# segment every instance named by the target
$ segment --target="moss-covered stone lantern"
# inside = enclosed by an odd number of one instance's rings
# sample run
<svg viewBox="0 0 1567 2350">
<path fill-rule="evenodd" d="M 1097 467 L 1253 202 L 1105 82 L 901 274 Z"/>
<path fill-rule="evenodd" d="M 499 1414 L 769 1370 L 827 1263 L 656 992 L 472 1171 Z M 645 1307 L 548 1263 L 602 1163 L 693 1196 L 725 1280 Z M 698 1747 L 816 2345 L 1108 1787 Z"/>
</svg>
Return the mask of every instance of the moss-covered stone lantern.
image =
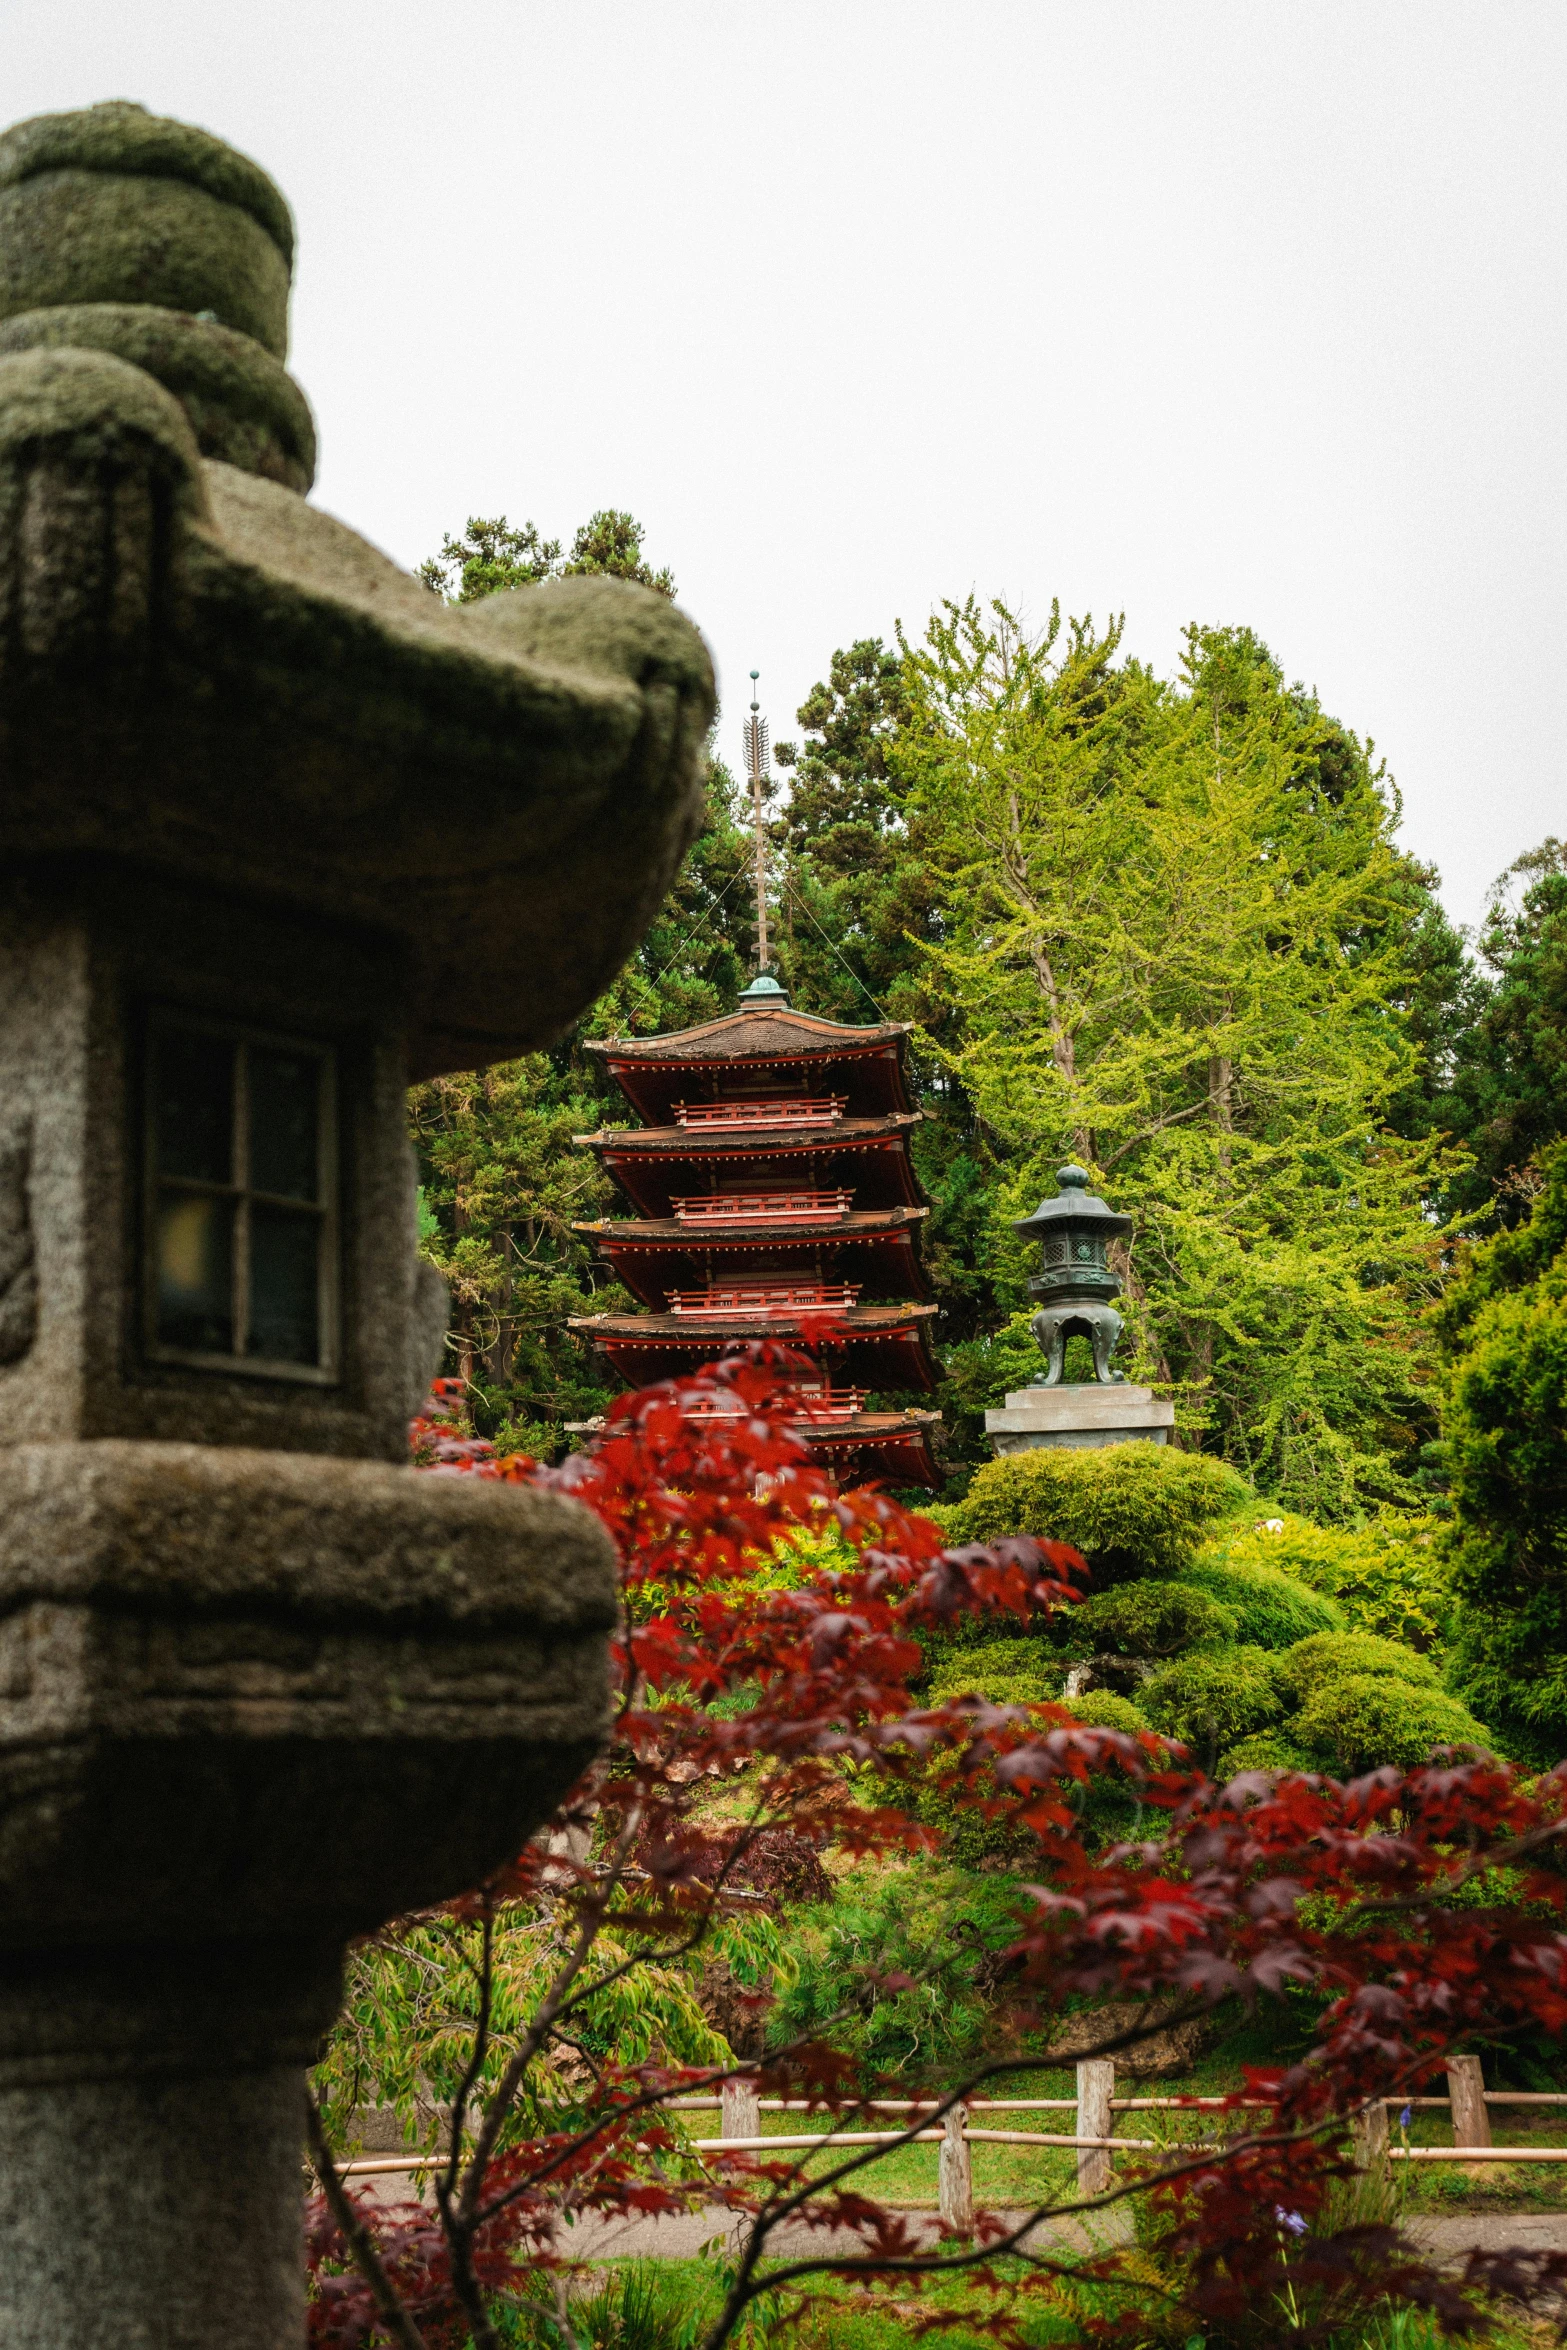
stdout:
<svg viewBox="0 0 1567 2350">
<path fill-rule="evenodd" d="M 451 610 L 352 531 L 307 504 L 315 434 L 284 362 L 294 231 L 266 174 L 207 134 L 120 104 L 23 123 L 0 141 L 0 1401 L 8 1442 L 0 1458 L 0 2338 L 9 2350 L 97 2344 L 275 2350 L 304 2338 L 299 2233 L 302 2073 L 334 2011 L 345 1939 L 467 1886 L 514 1851 L 603 1742 L 615 1582 L 608 1538 L 565 1498 L 408 1470 L 405 1423 L 435 1364 L 445 1317 L 439 1283 L 418 1271 L 405 1084 L 547 1044 L 610 978 L 651 918 L 698 823 L 713 674 L 699 635 L 662 597 L 610 579 L 576 579 Z"/>
<path fill-rule="evenodd" d="M 1058 1169 L 1059 1194 L 1043 1201 L 1030 1217 L 1014 1222 L 1013 1229 L 1041 1245 L 1041 1271 L 1030 1278 L 1029 1289 L 1039 1306 L 1030 1323 L 1047 1363 L 1045 1386 L 1061 1383 L 1066 1337 L 1079 1333 L 1091 1343 L 1095 1378 L 1101 1384 L 1122 1384 L 1124 1375 L 1113 1368 L 1110 1361 L 1124 1325 L 1112 1302 L 1120 1294 L 1122 1282 L 1107 1260 L 1110 1241 L 1131 1235 L 1133 1220 L 1110 1209 L 1104 1201 L 1088 1191 L 1089 1175 L 1072 1163 Z"/>
</svg>

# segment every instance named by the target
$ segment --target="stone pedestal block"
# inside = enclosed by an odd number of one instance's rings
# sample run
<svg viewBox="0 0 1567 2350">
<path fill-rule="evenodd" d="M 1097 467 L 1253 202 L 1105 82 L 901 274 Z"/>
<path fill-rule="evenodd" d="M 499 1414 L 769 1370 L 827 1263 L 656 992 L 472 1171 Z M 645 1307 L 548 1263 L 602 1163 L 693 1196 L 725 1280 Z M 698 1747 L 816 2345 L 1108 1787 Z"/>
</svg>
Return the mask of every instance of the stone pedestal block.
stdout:
<svg viewBox="0 0 1567 2350">
<path fill-rule="evenodd" d="M 1103 1385 L 1095 1383 L 1035 1387 L 1007 1394 L 1004 1408 L 986 1412 L 986 1431 L 998 1456 L 1050 1445 L 1096 1447 L 1131 1441 L 1167 1442 L 1174 1418 L 1173 1403 L 1155 1397 L 1149 1388 L 1129 1384 Z"/>
</svg>

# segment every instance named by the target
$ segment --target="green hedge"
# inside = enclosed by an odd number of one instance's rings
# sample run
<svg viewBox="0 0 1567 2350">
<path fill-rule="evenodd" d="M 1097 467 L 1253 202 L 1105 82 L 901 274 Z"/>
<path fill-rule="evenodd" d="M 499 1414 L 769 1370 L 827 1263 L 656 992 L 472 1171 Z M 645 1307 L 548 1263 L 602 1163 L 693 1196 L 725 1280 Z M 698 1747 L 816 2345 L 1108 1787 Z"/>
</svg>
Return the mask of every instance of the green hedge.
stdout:
<svg viewBox="0 0 1567 2350">
<path fill-rule="evenodd" d="M 1030 1534 L 1069 1542 L 1085 1555 L 1099 1584 L 1141 1574 L 1173 1573 L 1190 1559 L 1206 1535 L 1248 1499 L 1247 1489 L 1231 1469 L 1203 1456 L 1138 1441 L 1100 1448 L 1047 1447 L 994 1460 L 978 1470 L 965 1500 L 942 1513 L 954 1542 L 986 1541 L 1013 1534 Z"/>
<path fill-rule="evenodd" d="M 1431 1648 L 1445 1638 L 1455 1607 L 1437 1518 L 1388 1510 L 1360 1527 L 1321 1527 L 1289 1513 L 1260 1518 L 1221 1530 L 1201 1556 L 1200 1566 L 1278 1571 L 1332 1603 L 1346 1628 L 1364 1630 Z"/>
</svg>

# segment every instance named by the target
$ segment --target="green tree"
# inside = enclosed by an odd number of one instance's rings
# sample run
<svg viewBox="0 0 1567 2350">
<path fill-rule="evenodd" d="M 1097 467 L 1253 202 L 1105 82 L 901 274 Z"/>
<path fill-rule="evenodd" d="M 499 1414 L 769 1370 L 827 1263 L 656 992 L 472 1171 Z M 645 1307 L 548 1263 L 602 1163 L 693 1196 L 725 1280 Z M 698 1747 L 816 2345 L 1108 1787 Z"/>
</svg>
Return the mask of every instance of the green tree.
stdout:
<svg viewBox="0 0 1567 2350">
<path fill-rule="evenodd" d="M 683 1027 L 731 1009 L 747 972 L 747 843 L 737 824 L 735 783 L 721 760 L 709 757 L 706 820 L 661 911 L 623 972 L 572 1031 L 549 1052 L 418 1086 L 409 1100 L 429 1222 L 424 1246 L 448 1276 L 453 1298 L 451 1345 L 454 1366 L 468 1382 L 477 1424 L 502 1442 L 549 1458 L 563 1446 L 563 1424 L 603 1410 L 613 1394 L 601 1364 L 565 1327 L 571 1315 L 630 1304 L 626 1292 L 603 1277 L 591 1242 L 573 1227 L 614 1211 L 614 1190 L 572 1137 L 628 1114 L 583 1039 Z M 568 574 L 607 573 L 673 594 L 672 577 L 643 563 L 641 526 L 631 516 L 604 509 L 577 530 L 569 559 L 532 525 L 470 518 L 464 538 L 450 537 L 420 573 L 435 592 L 461 603 Z"/>
<path fill-rule="evenodd" d="M 1125 1268 L 1138 1369 L 1177 1395 L 1185 1441 L 1211 1445 L 1263 1490 L 1318 1516 L 1355 1515 L 1368 1499 L 1411 1498 L 1422 1446 L 1434 1432 L 1431 1371 L 1420 1318 L 1439 1284 L 1439 1243 L 1422 1205 L 1442 1173 L 1439 1148 L 1392 1132 L 1386 1113 L 1419 1069 L 1408 1009 L 1420 891 L 1392 840 L 1396 811 L 1369 751 L 1284 675 L 1250 631 L 1190 629 L 1173 683 L 1117 659 L 1120 630 L 1059 621 L 1032 640 L 1002 607 L 945 606 L 907 657 L 908 714 L 892 754 L 907 817 L 939 882 L 942 934 L 923 953 L 951 1017 L 931 1047 L 954 1072 L 1007 1162 L 994 1199 L 999 1297 L 1021 1310 L 1025 1267 L 1004 1228 L 1053 1185 L 1058 1160 L 1080 1158 L 1139 1224 L 1135 1259 Z"/>
<path fill-rule="evenodd" d="M 1479 970 L 1471 975 L 1467 1018 L 1454 1024 L 1440 1112 L 1474 1154 L 1474 1166 L 1454 1185 L 1454 1205 L 1496 1226 L 1512 1226 L 1528 1214 L 1538 1179 L 1533 1167 L 1539 1153 L 1567 1132 L 1567 843 L 1551 837 L 1516 862 L 1496 883 L 1478 939 Z"/>
<path fill-rule="evenodd" d="M 643 527 L 631 514 L 613 508 L 596 511 L 575 533 L 570 557 L 563 556 L 560 540 L 544 540 L 532 520 L 513 528 L 504 516 L 490 519 L 470 517 L 463 537 L 445 535 L 440 555 L 426 559 L 417 575 L 444 600 L 465 604 L 497 592 L 538 584 L 553 577 L 588 574 L 608 575 L 634 581 L 671 598 L 676 589 L 669 569 L 655 571 L 642 560 Z"/>
<path fill-rule="evenodd" d="M 1438 1323 L 1451 1368 L 1445 1427 L 1454 1518 L 1451 1552 L 1460 1607 L 1451 1670 L 1452 1683 L 1513 1749 L 1550 1762 L 1567 1752 L 1567 1146 L 1567 1140 L 1550 1146 L 1538 1162 L 1539 1188 L 1527 1220 L 1472 1249 L 1443 1303 Z"/>
</svg>

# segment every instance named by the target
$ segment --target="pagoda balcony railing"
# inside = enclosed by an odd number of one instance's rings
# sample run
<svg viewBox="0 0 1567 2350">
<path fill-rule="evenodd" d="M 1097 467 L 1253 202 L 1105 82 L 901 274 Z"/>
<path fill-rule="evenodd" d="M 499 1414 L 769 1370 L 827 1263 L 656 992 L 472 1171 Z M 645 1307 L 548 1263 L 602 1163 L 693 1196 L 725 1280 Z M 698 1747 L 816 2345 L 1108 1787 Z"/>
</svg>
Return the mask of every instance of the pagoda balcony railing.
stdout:
<svg viewBox="0 0 1567 2350">
<path fill-rule="evenodd" d="M 673 1113 L 678 1125 L 686 1129 L 741 1128 L 748 1129 L 831 1124 L 841 1118 L 847 1106 L 847 1096 L 760 1099 L 755 1101 L 724 1101 L 701 1103 L 674 1102 Z"/>
<path fill-rule="evenodd" d="M 814 1189 L 806 1190 L 726 1194 L 706 1194 L 671 1199 L 675 1215 L 679 1222 L 694 1227 L 723 1227 L 745 1223 L 824 1223 L 838 1220 L 848 1212 L 854 1195 L 852 1189 Z"/>
<path fill-rule="evenodd" d="M 859 1284 L 834 1284 L 816 1280 L 762 1279 L 711 1284 L 707 1290 L 673 1290 L 667 1293 L 670 1311 L 681 1316 L 714 1316 L 740 1312 L 784 1313 L 801 1308 L 849 1308 L 855 1305 L 861 1292 Z"/>
<path fill-rule="evenodd" d="M 796 1390 L 798 1409 L 790 1411 L 793 1419 L 811 1424 L 848 1421 L 863 1410 L 868 1391 L 857 1388 L 835 1388 L 825 1385 L 803 1385 Z M 752 1407 L 740 1398 L 726 1394 L 692 1401 L 684 1409 L 682 1417 L 697 1422 L 748 1415 Z"/>
</svg>

